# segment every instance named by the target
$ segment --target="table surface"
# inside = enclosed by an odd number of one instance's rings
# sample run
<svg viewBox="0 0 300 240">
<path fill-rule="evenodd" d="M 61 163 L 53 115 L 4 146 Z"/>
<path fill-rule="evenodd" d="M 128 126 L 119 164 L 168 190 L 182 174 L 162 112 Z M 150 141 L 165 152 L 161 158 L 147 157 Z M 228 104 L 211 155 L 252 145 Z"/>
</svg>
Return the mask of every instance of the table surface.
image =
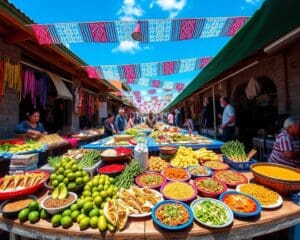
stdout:
<svg viewBox="0 0 300 240">
<path fill-rule="evenodd" d="M 262 235 L 290 227 L 300 223 L 300 207 L 295 204 L 291 201 L 284 199 L 283 205 L 280 208 L 272 210 L 263 210 L 259 218 L 242 220 L 234 219 L 234 224 L 229 227 L 221 229 L 212 229 L 204 227 L 194 221 L 192 226 L 179 232 L 172 232 L 164 230 L 154 225 L 150 217 L 141 219 L 134 219 L 130 218 L 125 229 L 120 232 L 111 233 L 109 232 L 100 234 L 98 230 L 90 228 L 84 231 L 80 231 L 77 223 L 74 223 L 72 227 L 68 229 L 63 229 L 62 227 L 52 228 L 51 223 L 41 219 L 37 224 L 23 223 L 22 225 L 18 220 L 6 219 L 0 215 L 0 228 L 2 229 L 19 235 L 36 239 L 59 239 L 63 240 L 80 239 L 98 239 L 101 237 L 108 239 L 151 239 L 155 240 L 162 239 L 199 239 L 204 240 L 208 239 L 212 240 L 223 239 L 244 239 Z M 245 173 L 250 180 L 253 174 L 250 173 Z"/>
<path fill-rule="evenodd" d="M 184 145 L 182 146 L 190 147 L 194 149 L 198 149 L 202 147 L 204 147 L 208 149 L 220 149 L 220 148 L 223 144 L 223 142 L 214 139 L 208 138 L 211 142 L 209 143 L 200 143 L 194 144 L 184 143 L 180 143 L 160 144 L 158 143 L 151 138 L 149 137 L 145 137 L 145 140 L 148 147 L 149 152 L 158 151 L 159 151 L 159 147 L 164 146 L 173 146 L 178 147 Z M 88 149 L 92 149 L 103 150 L 112 148 L 119 147 L 119 146 L 106 145 L 105 143 L 114 138 L 112 137 L 107 137 L 109 138 L 104 138 L 88 144 L 80 146 L 83 148 Z M 135 148 L 134 147 L 134 145 L 123 145 L 123 147 Z"/>
</svg>

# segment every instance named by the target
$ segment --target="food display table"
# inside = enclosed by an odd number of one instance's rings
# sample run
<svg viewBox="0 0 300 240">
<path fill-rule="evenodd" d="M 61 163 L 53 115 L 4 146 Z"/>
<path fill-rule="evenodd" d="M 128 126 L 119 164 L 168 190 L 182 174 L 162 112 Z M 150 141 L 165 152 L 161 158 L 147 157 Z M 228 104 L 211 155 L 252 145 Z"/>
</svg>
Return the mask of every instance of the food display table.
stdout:
<svg viewBox="0 0 300 240">
<path fill-rule="evenodd" d="M 42 220 L 35 224 L 31 224 L 27 222 L 22 224 L 17 220 L 3 218 L 0 214 L 0 228 L 11 233 L 11 239 L 17 239 L 17 235 L 37 239 L 59 239 L 63 240 L 80 239 L 100 239 L 101 237 L 107 239 L 151 239 L 155 240 L 162 239 L 203 239 L 207 240 L 212 239 L 216 240 L 235 239 L 249 239 L 253 237 L 262 235 L 290 227 L 300 223 L 300 207 L 288 199 L 284 199 L 283 204 L 279 209 L 269 210 L 270 211 L 263 210 L 259 218 L 240 220 L 234 218 L 234 223 L 230 227 L 219 229 L 214 229 L 206 228 L 194 222 L 192 226 L 184 230 L 175 232 L 163 230 L 154 224 L 150 217 L 146 218 L 130 218 L 125 229 L 120 232 L 111 233 L 107 231 L 101 235 L 97 229 L 88 229 L 81 232 L 77 223 L 74 223 L 72 227 L 68 229 L 64 229 L 61 227 L 53 228 L 50 222 Z M 246 173 L 247 177 L 251 179 L 252 173 Z M 41 196 L 46 193 L 44 191 Z"/>
<path fill-rule="evenodd" d="M 199 143 L 196 144 L 180 143 L 160 144 L 155 141 L 151 138 L 149 137 L 145 137 L 145 141 L 148 147 L 149 152 L 154 152 L 159 151 L 159 147 L 164 146 L 173 146 L 178 147 L 183 145 L 187 147 L 190 147 L 194 149 L 198 149 L 202 147 L 204 147 L 208 149 L 214 149 L 218 150 L 223 144 L 223 142 L 213 139 L 207 138 L 212 142 L 203 144 Z M 108 145 L 106 143 L 111 140 L 112 140 L 112 137 L 109 137 L 84 145 L 81 146 L 82 148 L 91 149 L 103 150 L 118 147 L 120 146 L 116 146 Z M 124 147 L 134 148 L 134 145 L 121 145 Z"/>
</svg>

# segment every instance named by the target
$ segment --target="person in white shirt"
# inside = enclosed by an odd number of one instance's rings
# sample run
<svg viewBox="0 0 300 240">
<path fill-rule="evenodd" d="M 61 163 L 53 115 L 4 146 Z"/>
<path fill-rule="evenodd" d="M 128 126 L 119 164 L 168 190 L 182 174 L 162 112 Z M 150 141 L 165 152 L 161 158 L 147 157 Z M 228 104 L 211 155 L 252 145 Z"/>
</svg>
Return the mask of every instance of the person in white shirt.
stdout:
<svg viewBox="0 0 300 240">
<path fill-rule="evenodd" d="M 236 119 L 235 110 L 231 104 L 230 105 L 230 101 L 228 97 L 221 97 L 220 100 L 220 105 L 224 108 L 222 116 L 222 123 L 219 128 L 221 130 L 218 130 L 222 133 L 221 137 L 224 142 L 232 140 L 235 138 L 235 127 Z"/>
</svg>

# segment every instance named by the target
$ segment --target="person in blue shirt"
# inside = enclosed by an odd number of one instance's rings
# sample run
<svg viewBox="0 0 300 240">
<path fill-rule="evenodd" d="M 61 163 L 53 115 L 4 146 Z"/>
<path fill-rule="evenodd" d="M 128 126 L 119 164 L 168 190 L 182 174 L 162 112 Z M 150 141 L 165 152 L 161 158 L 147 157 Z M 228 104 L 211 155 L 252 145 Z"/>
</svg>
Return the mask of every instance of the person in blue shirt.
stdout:
<svg viewBox="0 0 300 240">
<path fill-rule="evenodd" d="M 40 118 L 40 114 L 37 110 L 33 110 L 27 113 L 26 114 L 26 120 L 24 120 L 17 125 L 15 130 L 17 134 L 28 134 L 33 138 L 39 138 L 43 136 L 44 135 L 48 134 L 45 130 L 43 124 L 39 122 Z"/>
<path fill-rule="evenodd" d="M 123 108 L 119 109 L 119 113 L 115 118 L 115 129 L 117 134 L 118 132 L 118 134 L 126 129 L 125 128 L 125 127 L 127 123 L 125 116 L 125 112 Z"/>
</svg>

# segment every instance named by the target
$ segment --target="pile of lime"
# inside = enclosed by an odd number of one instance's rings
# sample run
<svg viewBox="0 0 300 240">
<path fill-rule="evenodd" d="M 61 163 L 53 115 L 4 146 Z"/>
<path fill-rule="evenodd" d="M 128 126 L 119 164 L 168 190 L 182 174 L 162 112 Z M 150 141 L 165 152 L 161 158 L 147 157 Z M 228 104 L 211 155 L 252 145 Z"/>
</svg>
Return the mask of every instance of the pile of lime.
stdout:
<svg viewBox="0 0 300 240">
<path fill-rule="evenodd" d="M 115 227 L 109 223 L 107 221 L 104 215 L 103 210 L 106 200 L 113 198 L 116 194 L 118 189 L 113 185 L 114 179 L 106 175 L 101 174 L 94 177 L 85 185 L 81 197 L 73 204 L 67 209 L 62 212 L 62 214 L 56 214 L 52 217 L 51 221 L 53 226 L 56 227 L 61 225 L 65 228 L 72 226 L 72 221 L 79 223 L 80 230 L 84 230 L 90 227 L 93 228 L 97 228 L 101 231 L 109 230 L 110 231 L 115 231 Z"/>
<path fill-rule="evenodd" d="M 28 207 L 22 210 L 18 213 L 18 220 L 19 218 L 20 222 L 24 222 L 28 220 L 29 220 L 29 222 L 33 224 L 39 221 L 41 219 L 39 218 L 45 219 L 49 218 L 50 215 L 48 213 L 45 209 L 41 209 L 40 205 L 39 205 L 38 201 L 34 200 L 33 200 L 29 203 Z"/>
<path fill-rule="evenodd" d="M 64 183 L 67 187 L 69 189 L 73 189 L 77 187 L 81 187 L 82 186 L 90 180 L 90 177 L 88 173 L 79 166 L 76 160 L 63 159 L 56 165 L 55 166 L 55 172 L 50 175 L 50 183 L 55 189 L 60 183 Z"/>
</svg>

